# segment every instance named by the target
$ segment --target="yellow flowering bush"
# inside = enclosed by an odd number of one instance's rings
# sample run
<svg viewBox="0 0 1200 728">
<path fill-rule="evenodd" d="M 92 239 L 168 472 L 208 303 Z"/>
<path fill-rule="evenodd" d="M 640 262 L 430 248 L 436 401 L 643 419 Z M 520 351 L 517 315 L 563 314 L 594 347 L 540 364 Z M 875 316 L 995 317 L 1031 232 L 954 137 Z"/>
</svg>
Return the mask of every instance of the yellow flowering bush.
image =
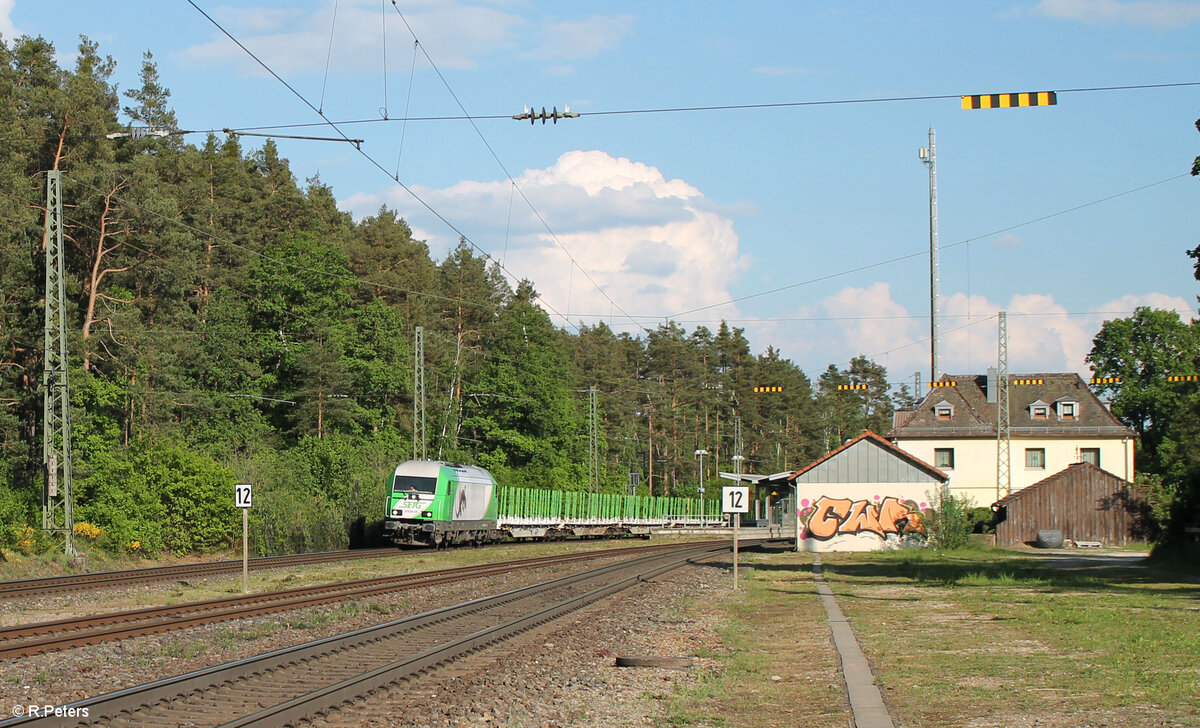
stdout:
<svg viewBox="0 0 1200 728">
<path fill-rule="evenodd" d="M 87 522 L 74 523 L 73 531 L 75 536 L 92 540 L 97 540 L 105 535 L 104 529 Z"/>
</svg>

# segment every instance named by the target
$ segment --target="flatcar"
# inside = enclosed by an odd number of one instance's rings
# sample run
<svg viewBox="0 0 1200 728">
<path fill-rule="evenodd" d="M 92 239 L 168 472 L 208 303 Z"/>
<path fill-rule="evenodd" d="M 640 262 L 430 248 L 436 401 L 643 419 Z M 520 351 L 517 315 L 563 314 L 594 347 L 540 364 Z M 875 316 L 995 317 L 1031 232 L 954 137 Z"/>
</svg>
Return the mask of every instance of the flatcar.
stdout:
<svg viewBox="0 0 1200 728">
<path fill-rule="evenodd" d="M 648 538 L 653 528 L 722 525 L 719 502 L 680 498 L 589 493 L 499 486 L 489 472 L 479 467 L 443 461 L 411 460 L 399 464 L 392 475 L 384 524 L 384 539 L 396 545 L 446 546 L 464 544 L 478 545 L 512 539 L 552 540 L 573 537 L 613 537 L 636 536 Z"/>
</svg>

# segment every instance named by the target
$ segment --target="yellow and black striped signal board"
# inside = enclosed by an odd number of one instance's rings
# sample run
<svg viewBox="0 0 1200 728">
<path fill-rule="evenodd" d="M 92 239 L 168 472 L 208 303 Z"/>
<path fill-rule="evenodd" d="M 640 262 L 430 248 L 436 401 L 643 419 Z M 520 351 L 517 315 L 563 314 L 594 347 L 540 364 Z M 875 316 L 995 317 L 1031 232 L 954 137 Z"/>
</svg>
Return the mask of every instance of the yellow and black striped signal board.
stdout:
<svg viewBox="0 0 1200 728">
<path fill-rule="evenodd" d="M 867 390 L 869 385 L 863 384 L 842 384 L 837 386 L 837 391 L 856 390 Z"/>
<path fill-rule="evenodd" d="M 756 386 L 753 391 L 757 393 L 770 392 L 783 392 L 783 386 Z"/>
<path fill-rule="evenodd" d="M 1168 376 L 1167 380 L 1172 382 L 1191 381 L 1200 381 L 1200 375 L 1174 375 L 1172 376 Z"/>
<path fill-rule="evenodd" d="M 961 97 L 962 110 L 1044 106 L 1057 105 L 1056 92 L 1050 91 L 1048 92 L 1031 92 L 996 94 L 966 95 Z"/>
<path fill-rule="evenodd" d="M 1119 383 L 1122 381 L 1120 377 L 1094 377 L 1090 379 L 1090 384 L 1114 384 Z"/>
<path fill-rule="evenodd" d="M 957 387 L 957 381 L 951 380 L 950 381 L 930 382 L 926 385 L 932 388 L 945 387 Z"/>
<path fill-rule="evenodd" d="M 1044 384 L 1044 379 L 1038 378 L 1033 378 L 1029 379 L 1015 379 L 1010 382 L 1014 385 L 1040 385 Z"/>
</svg>

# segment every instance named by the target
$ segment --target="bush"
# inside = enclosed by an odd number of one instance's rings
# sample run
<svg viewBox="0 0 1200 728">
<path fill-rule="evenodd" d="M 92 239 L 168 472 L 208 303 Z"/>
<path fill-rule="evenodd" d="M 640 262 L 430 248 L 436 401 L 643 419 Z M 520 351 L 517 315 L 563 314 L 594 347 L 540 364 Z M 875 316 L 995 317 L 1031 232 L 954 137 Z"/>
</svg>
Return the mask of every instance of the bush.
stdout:
<svg viewBox="0 0 1200 728">
<path fill-rule="evenodd" d="M 111 553 L 151 553 L 165 551 L 178 554 L 215 549 L 232 541 L 236 516 L 232 501 L 233 475 L 218 464 L 173 443 L 135 442 L 129 451 L 95 453 L 88 476 L 79 480 L 80 504 L 78 508 L 78 518 L 102 529 L 103 533 L 97 540 L 98 546 Z"/>
<path fill-rule="evenodd" d="M 969 545 L 972 522 L 969 515 L 970 499 L 950 495 L 949 488 L 944 488 L 932 499 L 933 506 L 926 516 L 926 521 L 930 544 L 939 550 L 952 550 L 964 548 Z"/>
<path fill-rule="evenodd" d="M 379 525 L 385 511 L 388 476 L 397 463 L 404 458 L 395 454 L 401 449 L 395 438 L 387 436 L 358 442 L 336 435 L 320 439 L 307 437 L 292 449 L 277 453 L 264 453 L 253 459 L 239 462 L 234 468 L 245 481 L 255 484 L 255 502 L 250 514 L 254 550 L 259 556 L 337 550 L 370 542 L 370 532 L 381 532 Z"/>
<path fill-rule="evenodd" d="M 990 508 L 984 507 L 972 507 L 967 510 L 967 517 L 969 521 L 969 533 L 976 534 L 991 534 L 996 532 L 995 514 Z"/>
<path fill-rule="evenodd" d="M 29 497 L 33 492 L 19 492 L 0 482 L 0 548 L 16 549 L 21 542 L 29 540 L 26 531 L 30 523 L 40 523 L 34 499 Z M 20 547 L 23 551 L 30 548 L 39 549 L 37 543 Z"/>
</svg>

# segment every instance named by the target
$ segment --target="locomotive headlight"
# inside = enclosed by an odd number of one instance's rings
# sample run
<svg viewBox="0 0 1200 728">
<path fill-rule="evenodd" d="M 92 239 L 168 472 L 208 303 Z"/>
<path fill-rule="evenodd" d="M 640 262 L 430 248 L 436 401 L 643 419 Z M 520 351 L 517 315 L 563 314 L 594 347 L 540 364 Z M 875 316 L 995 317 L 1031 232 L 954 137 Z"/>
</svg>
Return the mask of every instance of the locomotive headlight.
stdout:
<svg viewBox="0 0 1200 728">
<path fill-rule="evenodd" d="M 431 518 L 433 515 L 432 511 L 423 511 L 421 515 L 426 518 Z"/>
</svg>

